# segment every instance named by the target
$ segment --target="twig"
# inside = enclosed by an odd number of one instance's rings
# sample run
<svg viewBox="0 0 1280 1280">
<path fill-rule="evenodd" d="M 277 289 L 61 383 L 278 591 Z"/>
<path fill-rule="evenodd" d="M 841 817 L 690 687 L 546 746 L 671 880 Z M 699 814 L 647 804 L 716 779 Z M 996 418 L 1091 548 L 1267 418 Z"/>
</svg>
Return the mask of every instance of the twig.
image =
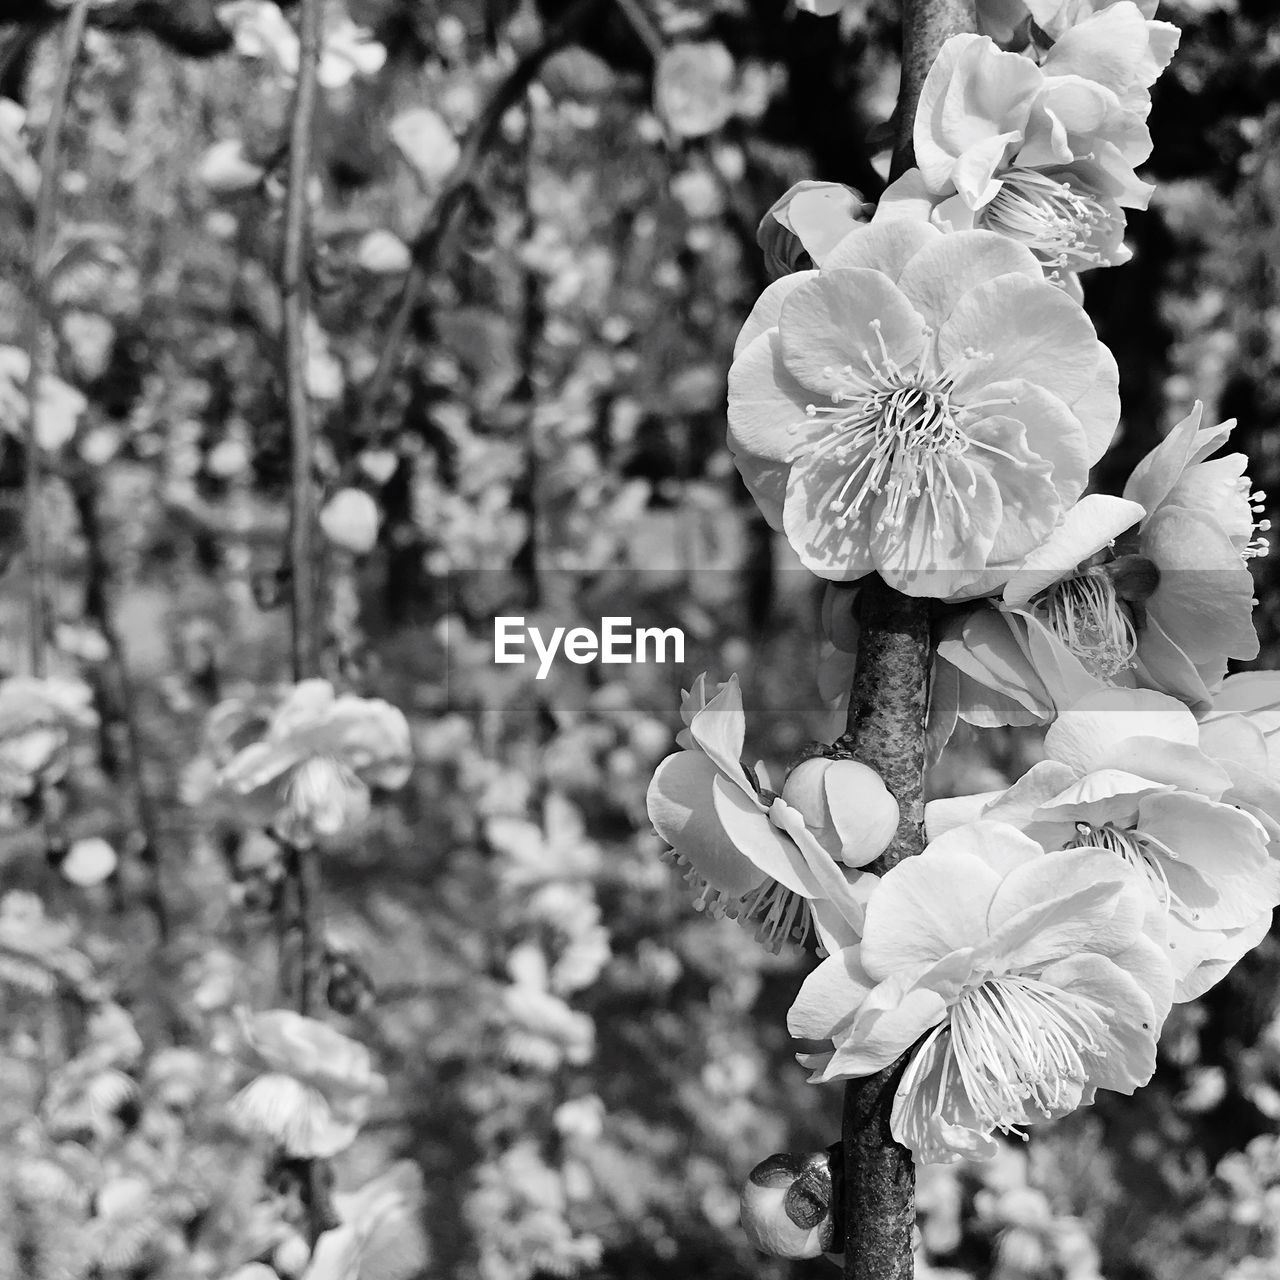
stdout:
<svg viewBox="0 0 1280 1280">
<path fill-rule="evenodd" d="M 474 190 L 478 168 L 493 144 L 505 113 L 520 101 L 549 57 L 566 43 L 600 0 L 575 0 L 545 33 L 541 43 L 518 60 L 504 79 L 495 86 L 462 146 L 459 158 L 411 245 L 412 263 L 391 322 L 381 344 L 378 362 L 365 392 L 355 431 L 355 439 L 368 439 L 383 400 L 427 275 L 438 264 Z"/>
<path fill-rule="evenodd" d="M 931 661 L 929 601 L 899 594 L 873 576 L 861 590 L 859 652 L 850 702 L 846 737 L 839 744 L 879 773 L 899 804 L 902 817 L 892 843 L 871 869 L 881 873 L 922 850 L 925 735 Z M 906 1061 L 905 1056 L 874 1076 L 850 1081 L 845 1090 L 842 1130 L 844 1170 L 842 1216 L 844 1227 L 844 1280 L 910 1280 L 914 1271 L 912 1245 L 915 1173 L 910 1152 L 892 1138 L 890 1122 L 894 1093 Z M 928 70 L 945 39 L 975 26 L 974 0 L 907 0 L 904 6 L 903 75 L 898 104 L 898 134 L 891 175 L 898 176 L 914 163 L 913 134 L 916 105 Z"/>
<path fill-rule="evenodd" d="M 645 45 L 654 61 L 659 61 L 665 51 L 665 44 L 661 32 L 639 0 L 616 0 L 618 7 L 630 24 L 638 37 Z"/>
<path fill-rule="evenodd" d="M 291 453 L 291 519 L 289 541 L 291 569 L 291 643 L 294 681 L 316 674 L 319 655 L 316 590 L 314 451 L 311 408 L 306 381 L 306 257 L 309 245 L 309 189 L 317 93 L 317 73 L 323 35 L 323 0 L 303 0 L 300 25 L 300 56 L 296 97 L 292 117 L 281 272 L 284 331 L 284 369 Z"/>
<path fill-rule="evenodd" d="M 104 638 L 114 676 L 114 706 L 110 708 L 124 728 L 125 762 L 137 830 L 143 841 L 140 855 L 150 880 L 149 902 L 161 944 L 167 943 L 170 935 L 170 923 L 164 891 L 158 815 L 144 776 L 145 755 L 136 698 L 123 639 L 115 621 L 116 614 L 111 597 L 112 572 L 103 537 L 93 476 L 87 467 L 73 467 L 66 473 L 86 545 L 85 608 Z"/>
<path fill-rule="evenodd" d="M 291 454 L 291 515 L 289 541 L 291 608 L 291 656 L 295 682 L 318 674 L 320 655 L 316 529 L 313 423 L 306 379 L 306 262 L 310 240 L 310 185 L 318 85 L 318 68 L 323 44 L 324 0 L 302 0 L 299 24 L 300 48 L 297 89 L 292 113 L 281 270 L 281 285 L 284 319 L 284 357 Z M 297 910 L 293 921 L 299 943 L 296 1000 L 298 1012 L 308 1017 L 314 1012 L 323 968 L 323 927 L 319 854 L 314 848 L 289 850 L 288 876 Z M 324 1161 L 305 1161 L 308 1234 L 312 1245 L 332 1223 L 333 1216 Z M 280 910 L 288 912 L 290 894 L 283 893 Z"/>
<path fill-rule="evenodd" d="M 29 576 L 30 663 L 33 676 L 42 677 L 46 674 L 46 643 L 49 624 L 47 553 L 41 497 L 43 471 L 38 429 L 40 387 L 44 377 L 43 358 L 47 277 L 53 245 L 61 162 L 61 140 L 75 70 L 87 20 L 89 0 L 76 0 L 63 34 L 58 73 L 41 150 L 40 179 L 31 252 L 34 298 L 31 303 L 27 347 L 29 362 L 25 388 L 26 412 L 24 423 L 25 465 L 24 500 Z"/>
</svg>

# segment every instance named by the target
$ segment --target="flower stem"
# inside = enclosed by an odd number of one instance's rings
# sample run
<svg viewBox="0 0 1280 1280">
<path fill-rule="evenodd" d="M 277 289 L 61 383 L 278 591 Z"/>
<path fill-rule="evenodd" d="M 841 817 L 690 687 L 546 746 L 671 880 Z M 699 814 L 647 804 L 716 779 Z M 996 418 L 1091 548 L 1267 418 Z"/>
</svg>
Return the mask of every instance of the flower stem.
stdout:
<svg viewBox="0 0 1280 1280">
<path fill-rule="evenodd" d="M 48 302 L 47 289 L 54 239 L 61 165 L 61 142 L 74 76 L 88 16 L 89 0 L 77 0 L 69 15 L 63 36 L 57 77 L 41 149 L 40 172 L 32 247 L 33 297 L 27 347 L 29 362 L 25 388 L 26 410 L 24 425 L 25 474 L 24 479 L 25 528 L 29 580 L 30 672 L 40 679 L 47 673 L 46 644 L 49 625 L 48 575 L 44 515 L 42 502 L 43 470 L 38 425 L 40 387 L 44 378 L 43 355 Z"/>
</svg>

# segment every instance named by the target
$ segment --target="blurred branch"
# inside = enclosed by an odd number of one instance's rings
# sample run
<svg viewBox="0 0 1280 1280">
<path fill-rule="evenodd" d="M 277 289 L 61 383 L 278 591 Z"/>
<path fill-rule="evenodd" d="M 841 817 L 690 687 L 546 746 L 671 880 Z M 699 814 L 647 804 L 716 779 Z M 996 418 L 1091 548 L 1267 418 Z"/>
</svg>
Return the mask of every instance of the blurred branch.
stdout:
<svg viewBox="0 0 1280 1280">
<path fill-rule="evenodd" d="M 315 532 L 316 510 L 312 413 L 307 384 L 306 321 L 307 317 L 306 262 L 310 239 L 310 179 L 318 87 L 317 76 L 323 29 L 322 0 L 304 0 L 301 12 L 298 83 L 292 115 L 281 270 L 284 334 L 284 369 L 291 456 L 291 516 L 289 546 L 291 573 L 291 643 L 294 681 L 317 675 L 319 660 Z"/>
<path fill-rule="evenodd" d="M 108 710 L 124 728 L 125 766 L 137 830 L 142 840 L 140 855 L 151 882 L 147 901 L 154 917 L 161 944 L 169 941 L 170 924 L 163 884 L 158 815 L 144 776 L 145 755 L 137 705 L 136 690 L 130 673 L 123 639 L 117 626 L 111 588 L 112 572 L 99 515 L 97 492 L 92 471 L 86 466 L 75 466 L 65 477 L 69 484 L 86 545 L 85 611 L 95 624 L 106 642 L 114 685 L 112 706 L 103 708 L 105 723 Z"/>
<path fill-rule="evenodd" d="M 441 259 L 474 191 L 478 170 L 498 134 L 503 116 L 522 99 L 548 58 L 566 44 L 601 0 L 574 0 L 558 21 L 547 29 L 540 43 L 517 61 L 505 78 L 496 85 L 463 144 L 460 156 L 410 247 L 413 260 L 394 315 L 381 346 L 378 362 L 367 387 L 354 433 L 357 440 L 369 439 L 376 416 L 385 396 L 414 311 L 429 272 L 441 265 Z"/>
<path fill-rule="evenodd" d="M 88 15 L 88 22 L 95 27 L 116 32 L 143 32 L 151 34 L 178 52 L 195 57 L 210 57 L 230 48 L 233 40 L 231 31 L 220 22 L 217 16 L 218 0 L 116 0 L 111 4 L 93 9 Z M 66 17 L 66 9 L 46 0 L 6 0 L 1 17 L 5 23 L 28 25 L 51 25 Z"/>
<path fill-rule="evenodd" d="M 300 48 L 297 88 L 292 111 L 281 268 L 284 333 L 283 354 L 291 456 L 291 506 L 289 540 L 292 672 L 295 682 L 318 675 L 321 645 L 317 563 L 313 420 L 307 382 L 307 261 L 310 245 L 310 189 L 325 0 L 302 0 L 299 25 Z M 323 915 L 319 853 L 314 847 L 289 849 L 288 874 L 296 909 L 293 922 L 299 943 L 296 1007 L 303 1016 L 315 1013 L 324 962 Z M 309 1240 L 312 1246 L 333 1221 L 327 1169 L 321 1160 L 306 1161 L 306 1196 Z M 290 909 L 287 891 L 280 906 L 282 912 Z"/>
<path fill-rule="evenodd" d="M 25 463 L 25 516 L 29 579 L 30 658 L 32 674 L 42 678 L 46 672 L 46 643 L 49 626 L 48 607 L 47 556 L 42 495 L 43 464 L 38 428 L 40 388 L 44 376 L 43 363 L 47 278 L 53 246 L 61 163 L 61 138 L 88 13 L 89 0 L 76 0 L 68 19 L 61 46 L 58 72 L 41 149 L 40 179 L 31 252 L 34 297 L 30 302 L 27 340 L 28 368 L 25 390 L 26 408 L 24 425 Z"/>
</svg>

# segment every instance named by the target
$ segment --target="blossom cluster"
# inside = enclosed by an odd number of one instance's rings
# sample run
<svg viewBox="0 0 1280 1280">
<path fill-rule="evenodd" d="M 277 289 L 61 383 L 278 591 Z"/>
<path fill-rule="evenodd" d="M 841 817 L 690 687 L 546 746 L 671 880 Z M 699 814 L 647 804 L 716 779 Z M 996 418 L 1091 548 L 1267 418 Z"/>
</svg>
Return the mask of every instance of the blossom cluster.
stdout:
<svg viewBox="0 0 1280 1280">
<path fill-rule="evenodd" d="M 737 677 L 715 688 L 701 675 L 684 695 L 682 749 L 658 766 L 648 793 L 649 817 L 706 912 L 738 919 L 774 950 L 788 939 L 818 954 L 787 1018 L 812 1082 L 870 1077 L 897 1065 L 891 1132 L 925 1164 L 994 1157 L 1004 1136 L 1091 1103 L 1100 1088 L 1130 1095 L 1154 1074 L 1157 1042 L 1173 1007 L 1201 996 L 1267 935 L 1280 895 L 1280 674 L 1227 672 L 1259 656 L 1250 561 L 1267 551 L 1266 495 L 1253 489 L 1242 453 L 1222 453 L 1234 423 L 1207 425 L 1201 403 L 1137 464 L 1119 496 L 1089 492 L 1090 471 L 1112 445 L 1121 415 L 1116 363 L 1083 309 L 1079 273 L 1126 262 L 1125 209 L 1144 209 L 1154 189 L 1135 172 L 1150 154 L 1151 89 L 1177 49 L 1179 30 L 1135 2 L 1063 4 L 980 5 L 980 31 L 946 40 L 924 83 L 911 130 L 914 165 L 898 173 L 873 211 L 850 188 L 815 181 L 796 184 L 766 213 L 758 236 L 771 279 L 742 327 L 728 379 L 728 438 L 737 468 L 764 517 L 825 587 L 823 694 L 848 697 L 868 624 L 862 580 L 875 574 L 898 593 L 933 601 L 926 752 L 936 763 L 960 721 L 979 728 L 1046 726 L 1042 758 L 1009 786 L 927 805 L 922 854 L 907 858 L 912 818 L 843 737 L 807 748 L 779 782 L 744 762 L 745 712 Z M 822 1251 L 817 1221 L 782 1208 L 808 1167 L 777 1156 L 753 1173 L 742 1202 L 749 1235 L 772 1251 L 803 1257 Z"/>
</svg>

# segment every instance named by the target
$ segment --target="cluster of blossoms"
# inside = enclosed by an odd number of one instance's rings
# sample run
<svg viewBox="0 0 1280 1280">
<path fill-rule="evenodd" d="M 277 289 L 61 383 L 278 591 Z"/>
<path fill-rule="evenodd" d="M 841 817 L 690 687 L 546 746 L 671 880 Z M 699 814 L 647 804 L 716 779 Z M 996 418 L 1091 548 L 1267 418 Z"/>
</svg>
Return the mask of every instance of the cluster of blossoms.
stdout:
<svg viewBox="0 0 1280 1280">
<path fill-rule="evenodd" d="M 1086 494 L 1090 470 L 1109 448 L 1121 417 L 1116 364 L 1080 304 L 1079 271 L 1126 261 L 1124 209 L 1145 207 L 1152 190 L 1134 171 L 1150 154 L 1150 90 L 1176 49 L 1178 30 L 1153 18 L 1154 4 L 1016 3 L 980 6 L 980 32 L 947 39 L 928 74 L 914 117 L 914 158 L 867 219 L 859 194 L 831 183 L 800 182 L 767 211 L 758 236 L 772 279 L 742 328 L 729 377 L 728 432 L 737 468 L 766 519 L 826 586 L 824 693 L 850 690 L 866 625 L 861 580 L 875 573 L 893 590 L 934 603 L 926 754 L 936 762 L 957 727 L 1046 726 L 1043 757 L 1010 787 L 930 803 L 919 857 L 890 847 L 910 822 L 878 776 L 838 741 L 806 752 L 775 789 L 762 766 L 744 765 L 745 715 L 736 677 L 715 690 L 701 676 L 684 696 L 682 750 L 659 765 L 648 794 L 649 816 L 706 911 L 740 920 L 768 945 L 812 944 L 820 961 L 803 983 L 787 1021 L 815 1083 L 872 1076 L 900 1063 L 890 1120 L 893 1136 L 927 1165 L 993 1157 L 1007 1136 L 1090 1103 L 1100 1088 L 1131 1094 L 1155 1072 L 1157 1040 L 1173 1005 L 1203 995 L 1266 935 L 1280 897 L 1280 675 L 1227 673 L 1229 663 L 1258 657 L 1250 560 L 1266 551 L 1265 495 L 1252 489 L 1243 454 L 1219 454 L 1234 424 L 1205 425 L 1200 403 L 1136 466 L 1121 496 Z M 743 1192 L 744 1224 L 768 1252 L 810 1257 L 830 1246 L 830 1179 L 824 1155 L 766 1160 Z"/>
</svg>

